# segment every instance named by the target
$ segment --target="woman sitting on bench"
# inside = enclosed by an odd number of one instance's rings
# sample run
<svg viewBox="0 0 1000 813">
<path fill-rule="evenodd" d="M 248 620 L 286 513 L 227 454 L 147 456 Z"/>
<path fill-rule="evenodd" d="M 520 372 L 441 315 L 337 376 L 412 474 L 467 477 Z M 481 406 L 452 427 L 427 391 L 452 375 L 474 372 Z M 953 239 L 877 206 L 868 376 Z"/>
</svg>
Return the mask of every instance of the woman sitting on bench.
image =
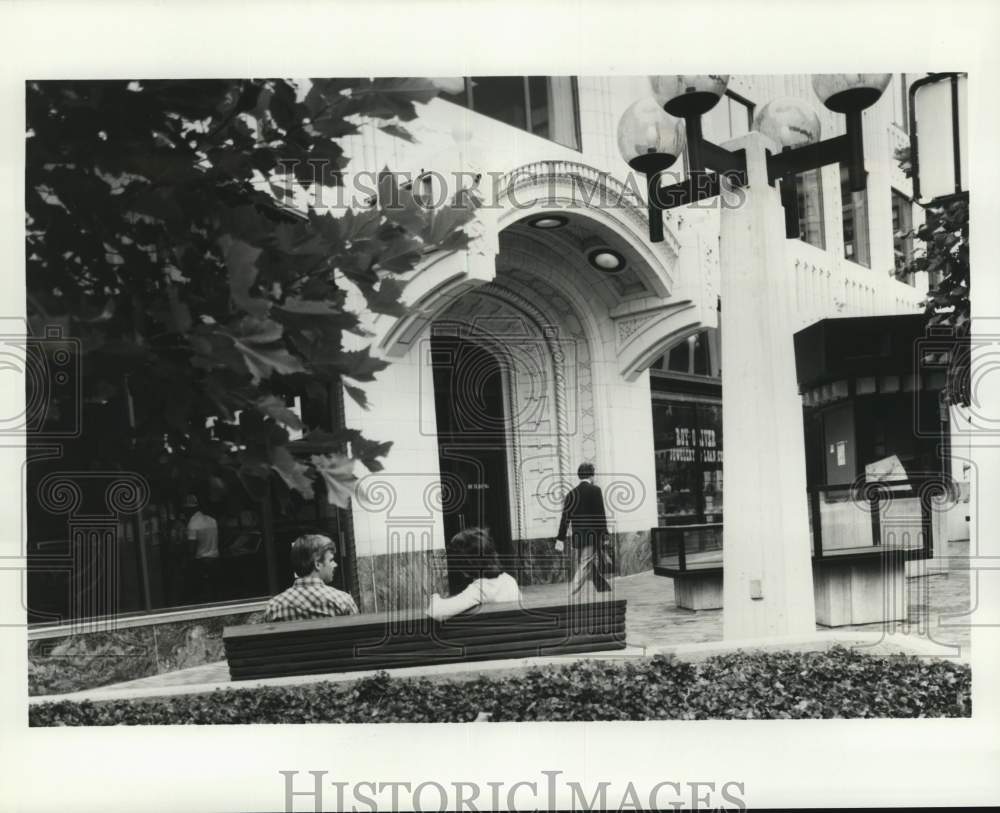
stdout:
<svg viewBox="0 0 1000 813">
<path fill-rule="evenodd" d="M 520 601 L 521 595 L 518 584 L 512 576 L 502 570 L 496 550 L 487 530 L 480 528 L 469 528 L 458 533 L 446 544 L 450 565 L 459 568 L 459 572 L 471 579 L 471 583 L 459 594 L 443 599 L 436 593 L 432 595 L 428 615 L 437 620 L 443 620 L 467 611 L 482 604 Z"/>
</svg>

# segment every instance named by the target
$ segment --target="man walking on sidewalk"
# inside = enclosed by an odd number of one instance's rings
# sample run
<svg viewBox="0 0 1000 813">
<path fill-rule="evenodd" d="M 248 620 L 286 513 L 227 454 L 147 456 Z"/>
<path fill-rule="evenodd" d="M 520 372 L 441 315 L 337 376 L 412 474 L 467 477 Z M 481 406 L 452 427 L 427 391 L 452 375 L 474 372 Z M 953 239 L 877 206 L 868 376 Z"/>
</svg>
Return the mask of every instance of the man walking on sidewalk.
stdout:
<svg viewBox="0 0 1000 813">
<path fill-rule="evenodd" d="M 566 539 L 568 526 L 572 528 L 570 539 L 577 560 L 571 587 L 571 594 L 577 594 L 587 581 L 592 580 L 598 592 L 605 592 L 611 589 L 606 577 L 610 564 L 605 547 L 605 542 L 608 536 L 606 513 L 601 489 L 593 484 L 596 469 L 592 463 L 582 463 L 578 469 L 579 484 L 566 495 L 555 547 L 558 552 L 562 552 Z"/>
</svg>

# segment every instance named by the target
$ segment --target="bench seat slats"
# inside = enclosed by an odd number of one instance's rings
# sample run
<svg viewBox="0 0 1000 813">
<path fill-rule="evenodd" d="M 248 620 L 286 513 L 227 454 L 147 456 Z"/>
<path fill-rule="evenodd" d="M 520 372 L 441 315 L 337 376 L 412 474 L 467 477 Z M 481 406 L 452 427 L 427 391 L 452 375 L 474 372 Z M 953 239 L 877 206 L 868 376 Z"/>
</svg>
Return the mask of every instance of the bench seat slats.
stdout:
<svg viewBox="0 0 1000 813">
<path fill-rule="evenodd" d="M 478 647 L 467 651 L 460 657 L 434 656 L 419 658 L 401 653 L 394 657 L 366 659 L 351 659 L 339 661 L 317 660 L 269 665 L 265 667 L 231 667 L 231 675 L 234 680 L 384 669 L 436 664 L 459 663 L 499 659 L 517 659 L 530 657 L 553 656 L 593 651 L 607 651 L 623 649 L 626 643 L 612 636 L 582 636 L 569 643 L 534 644 L 528 645 L 521 644 L 504 649 L 488 647 Z"/>
<path fill-rule="evenodd" d="M 384 628 L 368 631 L 366 635 L 339 636 L 333 631 L 319 632 L 311 639 L 296 638 L 288 641 L 278 639 L 225 641 L 226 650 L 230 657 L 242 657 L 258 653 L 269 654 L 311 652 L 330 647 L 344 648 L 353 647 L 363 654 L 363 650 L 393 648 L 416 649 L 441 645 L 496 641 L 518 636 L 538 638 L 572 634 L 572 630 L 591 631 L 613 627 L 623 628 L 624 616 L 623 612 L 574 620 L 574 624 L 531 624 L 519 625 L 512 623 L 503 626 L 451 628 L 429 623 L 416 630 L 388 630 Z"/>
<path fill-rule="evenodd" d="M 236 658 L 230 662 L 231 667 L 247 667 L 272 665 L 278 668 L 309 662 L 341 666 L 347 663 L 355 664 L 370 662 L 425 662 L 431 658 L 449 661 L 459 661 L 477 654 L 501 653 L 526 649 L 542 651 L 557 649 L 561 646 L 589 642 L 610 642 L 615 640 L 615 634 L 606 631 L 585 635 L 579 635 L 571 638 L 557 637 L 529 640 L 512 640 L 503 642 L 472 644 L 453 649 L 441 647 L 422 651 L 390 651 L 369 655 L 359 655 L 350 650 L 324 652 L 321 658 L 289 658 L 282 656 L 273 656 L 262 663 L 245 663 Z"/>
<path fill-rule="evenodd" d="M 321 654 L 360 658 L 378 656 L 383 653 L 460 652 L 463 647 L 497 645 L 513 641 L 531 642 L 536 641 L 567 641 L 583 634 L 615 634 L 623 629 L 623 618 L 619 617 L 602 624 L 590 625 L 576 632 L 566 629 L 520 630 L 513 628 L 499 634 L 492 632 L 447 639 L 434 639 L 429 636 L 416 638 L 393 638 L 377 641 L 335 642 L 323 647 L 298 644 L 292 647 L 278 646 L 263 648 L 227 648 L 226 652 L 230 665 L 269 662 L 276 662 L 283 658 L 290 660 Z"/>
<path fill-rule="evenodd" d="M 279 639 L 282 643 L 305 642 L 316 642 L 326 640 L 369 640 L 382 638 L 391 632 L 400 635 L 416 635 L 433 627 L 439 637 L 446 638 L 452 636 L 459 637 L 471 631 L 494 631 L 498 633 L 510 628 L 554 629 L 564 627 L 568 622 L 568 616 L 518 616 L 514 614 L 500 618 L 483 619 L 480 623 L 468 623 L 468 619 L 463 619 L 463 623 L 457 623 L 452 619 L 443 623 L 435 622 L 428 617 L 393 623 L 375 623 L 362 626 L 340 627 L 335 623 L 317 627 L 309 631 L 287 632 L 281 630 L 278 624 L 269 625 L 267 632 L 252 637 L 224 635 L 224 640 L 234 646 L 270 645 Z M 605 612 L 573 616 L 580 623 L 587 623 L 588 619 L 620 614 L 623 610 L 611 607 Z"/>
<path fill-rule="evenodd" d="M 274 634 L 290 637 L 299 633 L 312 634 L 318 629 L 333 627 L 345 630 L 367 626 L 383 627 L 389 624 L 400 625 L 417 624 L 427 617 L 423 610 L 406 611 L 387 612 L 283 622 L 230 626 L 224 627 L 224 637 L 233 639 L 263 637 Z M 560 617 L 572 613 L 578 614 L 601 613 L 609 606 L 625 605 L 624 599 L 591 602 L 575 605 L 517 602 L 482 605 L 469 614 L 453 617 L 442 624 L 446 626 L 460 626 L 480 623 L 488 619 L 499 621 L 508 617 L 523 619 L 534 615 L 541 618 Z"/>
<path fill-rule="evenodd" d="M 573 604 L 514 603 L 485 605 L 472 612 L 437 623 L 420 611 L 374 614 L 278 623 L 226 627 L 222 636 L 232 680 L 344 672 L 510 658 L 523 658 L 625 648 L 626 600 L 619 599 Z"/>
</svg>

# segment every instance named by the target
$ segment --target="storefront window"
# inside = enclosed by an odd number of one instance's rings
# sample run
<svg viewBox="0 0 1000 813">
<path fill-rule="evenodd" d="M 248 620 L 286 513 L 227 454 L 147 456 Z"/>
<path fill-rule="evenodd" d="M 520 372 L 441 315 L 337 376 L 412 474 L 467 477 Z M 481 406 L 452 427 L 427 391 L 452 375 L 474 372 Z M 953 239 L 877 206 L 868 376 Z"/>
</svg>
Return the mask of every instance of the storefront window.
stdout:
<svg viewBox="0 0 1000 813">
<path fill-rule="evenodd" d="M 653 420 L 659 525 L 677 525 L 721 522 L 723 506 L 722 487 L 722 407 L 717 403 L 653 400 Z"/>
<path fill-rule="evenodd" d="M 199 512 L 200 516 L 192 522 L 193 512 L 172 506 L 158 506 L 145 512 L 143 520 L 149 572 L 150 605 L 152 609 L 261 597 L 268 594 L 267 563 L 259 511 L 240 505 L 231 509 L 221 505 L 208 504 Z M 211 522 L 215 523 L 216 550 L 218 554 L 207 561 L 198 554 L 211 544 Z"/>
<path fill-rule="evenodd" d="M 45 460 L 43 448 L 29 450 L 25 485 L 27 517 L 27 610 L 29 624 L 53 623 L 155 612 L 173 608 L 266 598 L 288 587 L 294 578 L 289 558 L 290 542 L 303 533 L 322 533 L 337 544 L 336 587 L 350 592 L 354 587 L 349 540 L 350 512 L 329 505 L 322 481 L 316 483 L 314 499 L 306 500 L 275 479 L 264 501 L 235 486 L 225 488 L 216 477 L 186 488 L 154 488 L 141 515 L 108 516 L 107 488 L 123 475 L 102 464 L 101 447 L 116 430 L 102 418 L 102 412 L 91 409 L 86 415 L 91 432 L 67 444 L 63 458 Z M 339 420 L 340 400 L 332 395 L 304 399 L 289 395 L 289 405 L 300 411 L 307 425 L 326 427 Z M 46 500 L 46 483 L 64 474 L 71 491 L 79 491 L 79 503 L 69 512 L 54 511 Z M 307 455 L 311 451 L 299 441 L 292 444 L 293 453 Z M 101 409 L 117 418 L 115 403 Z"/>
</svg>

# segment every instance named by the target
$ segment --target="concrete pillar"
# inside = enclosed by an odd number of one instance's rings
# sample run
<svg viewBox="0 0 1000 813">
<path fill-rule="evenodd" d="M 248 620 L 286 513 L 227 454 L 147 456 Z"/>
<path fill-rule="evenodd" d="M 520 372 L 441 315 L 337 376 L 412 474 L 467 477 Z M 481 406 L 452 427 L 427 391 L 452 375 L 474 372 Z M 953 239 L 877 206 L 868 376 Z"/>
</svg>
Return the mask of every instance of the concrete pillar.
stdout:
<svg viewBox="0 0 1000 813">
<path fill-rule="evenodd" d="M 723 432 L 726 447 L 724 477 L 724 636 L 725 640 L 815 632 L 815 614 L 808 526 L 802 408 L 797 388 L 793 344 L 795 287 L 785 256 L 784 216 L 777 189 L 767 183 L 765 148 L 776 149 L 763 135 L 753 132 L 725 146 L 746 149 L 749 185 L 741 192 L 726 191 L 721 198 L 721 263 Z"/>
</svg>

